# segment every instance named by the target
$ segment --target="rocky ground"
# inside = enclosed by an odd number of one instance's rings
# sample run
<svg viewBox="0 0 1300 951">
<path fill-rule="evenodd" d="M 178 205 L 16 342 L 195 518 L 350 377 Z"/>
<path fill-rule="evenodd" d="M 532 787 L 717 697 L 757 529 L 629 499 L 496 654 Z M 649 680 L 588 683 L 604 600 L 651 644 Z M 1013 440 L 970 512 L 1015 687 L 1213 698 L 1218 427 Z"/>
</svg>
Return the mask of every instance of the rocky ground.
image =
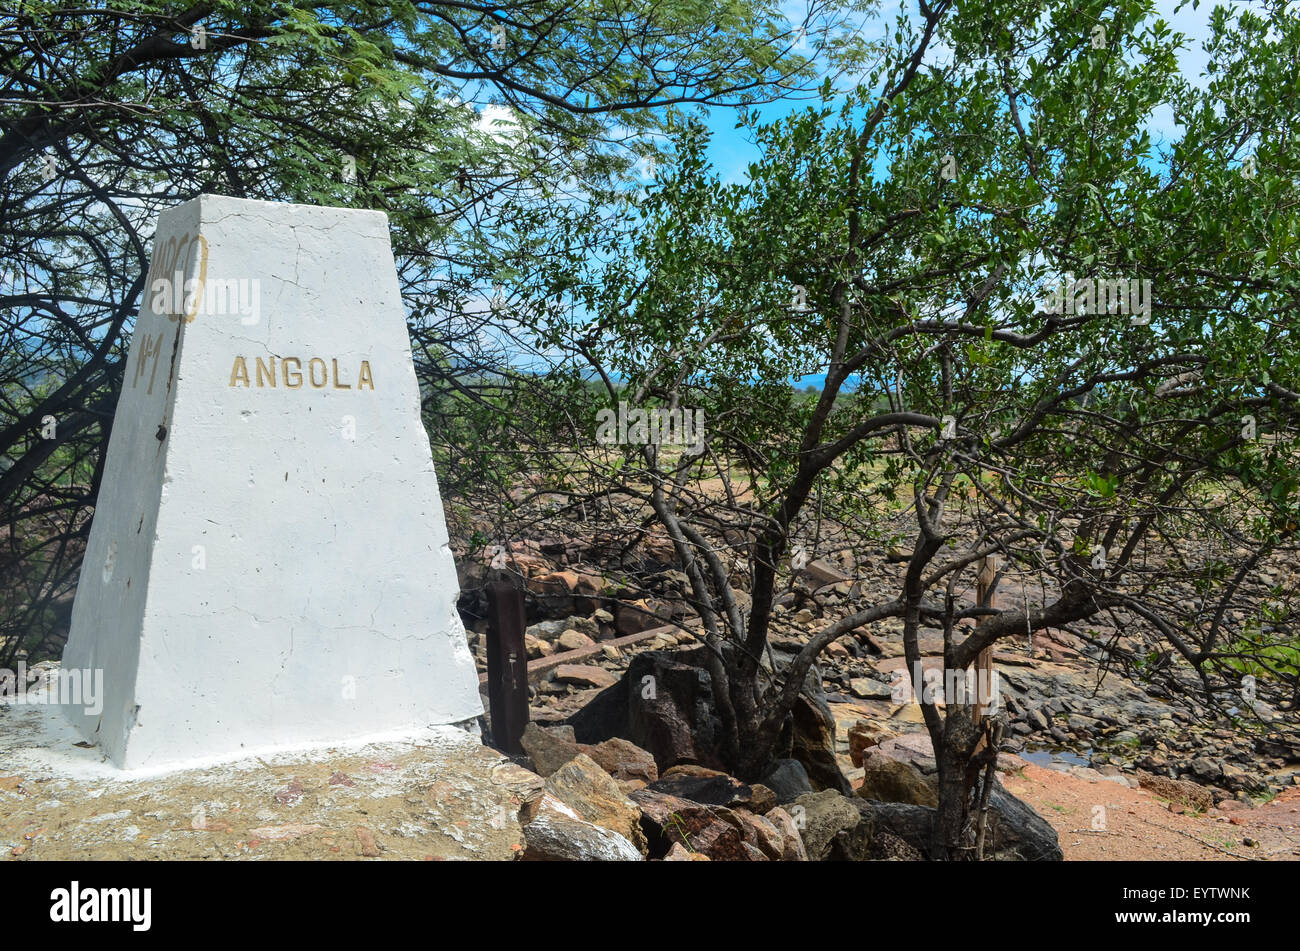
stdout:
<svg viewBox="0 0 1300 951">
<path fill-rule="evenodd" d="M 1143 687 L 1104 668 L 1093 642 L 1116 636 L 1103 628 L 1085 639 L 1059 630 L 1001 645 L 995 656 L 1007 729 L 1003 745 L 1004 788 L 1030 805 L 1056 830 L 1063 853 L 1069 858 L 1279 858 L 1300 855 L 1296 818 L 1300 763 L 1267 726 L 1282 719 L 1266 707 L 1254 728 L 1213 714 L 1190 696 L 1169 696 L 1158 686 Z M 525 636 L 532 669 L 532 719 L 542 724 L 563 725 L 636 664 L 638 656 L 697 647 L 701 636 L 679 594 L 684 577 L 668 568 L 649 578 L 654 597 L 637 599 L 591 567 L 573 542 L 515 542 L 510 565 L 525 578 L 533 622 Z M 833 727 L 834 758 L 858 800 L 932 806 L 933 766 L 918 704 L 894 702 L 890 688 L 896 673 L 905 672 L 899 621 L 885 621 L 831 646 L 819 668 Z M 810 565 L 780 603 L 772 643 L 778 655 L 799 649 L 813 631 L 860 603 L 864 591 L 896 589 L 901 565 L 887 555 L 863 559 L 848 550 Z M 471 645 L 486 671 L 484 630 L 469 603 Z M 921 639 L 926 668 L 941 666 L 942 641 L 935 635 Z M 1001 591 L 1013 600 L 1026 595 L 1011 580 Z M 472 566 L 465 586 L 475 583 Z M 636 786 L 635 776 L 618 780 Z"/>
<path fill-rule="evenodd" d="M 393 741 L 228 762 L 159 775 L 124 774 L 103 761 L 97 750 L 86 749 L 51 707 L 0 705 L 0 858 L 9 860 L 194 859 L 388 859 L 511 860 L 523 849 L 518 814 L 523 794 L 541 780 L 482 744 L 475 735 L 455 728 L 436 729 L 416 740 Z"/>
<path fill-rule="evenodd" d="M 818 668 L 819 684 L 796 710 L 792 751 L 758 782 L 744 783 L 713 767 L 694 696 L 701 673 L 682 659 L 699 645 L 699 631 L 681 595 L 683 578 L 662 550 L 663 566 L 626 584 L 593 566 L 609 562 L 598 539 L 588 545 L 560 539 L 513 543 L 507 562 L 527 591 L 531 719 L 521 756 L 508 759 L 461 731 L 441 732 L 426 740 L 292 754 L 153 777 L 124 777 L 109 770 L 68 730 L 55 736 L 47 711 L 38 707 L 0 708 L 0 856 L 12 860 L 63 858 L 146 858 L 866 860 L 925 858 L 935 793 L 933 757 L 917 703 L 896 701 L 892 680 L 905 669 L 898 622 L 880 623 L 831 645 Z M 1193 696 L 1171 696 L 1103 670 L 1090 638 L 1053 630 L 1035 639 L 1002 644 L 994 654 L 1006 731 L 992 806 L 987 856 L 996 859 L 1285 859 L 1300 856 L 1300 764 L 1277 738 L 1278 715 L 1265 708 L 1253 731 L 1198 706 Z M 777 662 L 805 644 L 811 632 L 860 605 L 868 591 L 896 589 L 900 564 L 888 554 L 865 558 L 848 550 L 808 564 L 781 598 L 771 641 Z M 458 551 L 469 641 L 486 683 L 485 563 Z M 650 674 L 663 693 L 648 704 L 626 688 Z M 940 664 L 941 642 L 931 635 L 921 643 L 926 668 Z M 1026 596 L 1010 579 L 1008 597 Z"/>
</svg>

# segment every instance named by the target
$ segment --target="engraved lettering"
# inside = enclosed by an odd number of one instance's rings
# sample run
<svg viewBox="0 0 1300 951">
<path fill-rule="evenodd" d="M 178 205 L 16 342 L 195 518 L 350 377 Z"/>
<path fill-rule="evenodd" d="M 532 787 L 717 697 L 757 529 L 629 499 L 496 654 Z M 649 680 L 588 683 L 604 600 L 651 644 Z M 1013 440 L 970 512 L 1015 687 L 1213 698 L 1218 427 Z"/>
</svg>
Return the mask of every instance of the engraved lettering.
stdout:
<svg viewBox="0 0 1300 951">
<path fill-rule="evenodd" d="M 313 388 L 324 388 L 328 382 L 328 372 L 324 360 L 317 358 L 312 358 L 309 363 L 309 380 Z M 320 371 L 320 381 L 317 383 L 317 376 L 316 372 L 318 364 Z"/>
<path fill-rule="evenodd" d="M 269 367 L 260 357 L 256 358 L 257 372 L 257 386 L 262 387 L 265 385 L 263 381 L 264 377 L 269 382 L 269 386 L 273 388 L 277 385 L 275 359 L 272 355 L 269 359 Z"/>
</svg>

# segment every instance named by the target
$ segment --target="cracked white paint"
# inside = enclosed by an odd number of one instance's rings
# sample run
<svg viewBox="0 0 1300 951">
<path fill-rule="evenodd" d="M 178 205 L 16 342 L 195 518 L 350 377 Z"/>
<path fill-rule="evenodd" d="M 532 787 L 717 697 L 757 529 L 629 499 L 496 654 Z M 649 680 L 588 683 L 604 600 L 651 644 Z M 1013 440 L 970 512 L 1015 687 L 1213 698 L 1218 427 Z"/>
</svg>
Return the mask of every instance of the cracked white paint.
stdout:
<svg viewBox="0 0 1300 951">
<path fill-rule="evenodd" d="M 455 607 L 457 582 L 426 433 L 420 420 L 418 387 L 383 213 L 202 196 L 161 215 L 154 248 L 173 236 L 201 233 L 208 243 L 208 279 L 250 278 L 262 282 L 263 319 L 241 326 L 239 314 L 200 314 L 189 324 L 152 312 L 147 292 L 136 326 L 63 664 L 68 667 L 103 668 L 106 696 L 100 717 L 65 707 L 74 724 L 120 767 L 152 767 L 249 750 L 318 743 L 464 721 L 482 713 L 474 666 Z M 273 356 L 336 358 L 352 377 L 351 389 L 230 386 L 233 360 Z M 151 390 L 149 369 L 132 385 L 144 340 L 163 339 Z M 355 375 L 362 359 L 369 361 L 375 389 L 358 389 Z M 343 439 L 338 421 L 353 416 L 356 433 Z M 195 545 L 204 546 L 203 568 L 193 566 Z"/>
</svg>

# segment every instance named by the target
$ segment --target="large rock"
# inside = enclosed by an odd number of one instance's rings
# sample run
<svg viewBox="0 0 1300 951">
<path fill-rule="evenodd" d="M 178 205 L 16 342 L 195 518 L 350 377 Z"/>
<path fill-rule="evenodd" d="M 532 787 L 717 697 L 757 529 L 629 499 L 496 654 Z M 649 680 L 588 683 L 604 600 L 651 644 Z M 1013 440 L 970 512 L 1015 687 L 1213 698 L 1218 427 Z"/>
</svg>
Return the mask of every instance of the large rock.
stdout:
<svg viewBox="0 0 1300 951">
<path fill-rule="evenodd" d="M 785 751 L 784 755 L 797 760 L 803 765 L 814 790 L 834 789 L 846 795 L 852 795 L 852 788 L 840 770 L 836 754 L 836 722 L 823 689 L 820 668 L 814 664 L 809 670 L 782 734 L 782 746 Z M 772 652 L 773 660 L 778 669 L 793 660 L 799 644 L 779 648 L 774 645 Z"/>
<path fill-rule="evenodd" d="M 996 781 L 991 795 L 985 854 L 988 858 L 1000 860 L 1063 861 L 1063 856 L 1055 830 L 1028 805 L 1007 791 L 1000 783 Z"/>
<path fill-rule="evenodd" d="M 657 765 L 652 755 L 647 751 L 620 737 L 613 737 L 598 744 L 582 746 L 582 750 L 615 779 L 624 781 L 639 780 L 649 783 L 655 782 L 659 775 Z"/>
<path fill-rule="evenodd" d="M 615 625 L 618 635 L 624 636 L 633 634 L 663 625 L 664 619 L 656 614 L 654 605 L 644 599 L 631 603 L 619 603 L 615 608 Z"/>
<path fill-rule="evenodd" d="M 544 777 L 550 775 L 580 754 L 587 755 L 615 780 L 653 782 L 658 778 L 658 767 L 650 754 L 629 741 L 616 737 L 595 745 L 577 743 L 572 726 L 542 726 L 536 723 L 528 723 L 521 738 L 521 745 L 531 760 L 537 773 Z"/>
<path fill-rule="evenodd" d="M 641 812 L 637 805 L 625 796 L 614 780 L 589 757 L 581 753 L 550 775 L 545 782 L 546 791 L 572 809 L 582 819 L 623 836 L 643 855 L 647 852 L 646 838 L 640 827 Z"/>
<path fill-rule="evenodd" d="M 862 815 L 851 800 L 835 790 L 823 790 L 801 796 L 792 803 L 788 810 L 798 828 L 809 859 L 815 861 L 824 860 L 831 857 L 832 846 L 840 832 L 853 832 L 862 820 Z"/>
<path fill-rule="evenodd" d="M 690 837 L 690 848 L 697 853 L 703 854 L 715 861 L 746 861 L 763 860 L 767 858 L 758 849 L 745 842 L 741 829 L 734 823 L 719 818 Z"/>
<path fill-rule="evenodd" d="M 535 575 L 530 583 L 538 607 L 548 615 L 558 618 L 576 611 L 589 614 L 599 607 L 596 598 L 604 587 L 604 579 L 599 576 L 567 569 Z M 543 552 L 549 554 L 556 549 L 543 545 Z"/>
<path fill-rule="evenodd" d="M 767 787 L 758 784 L 751 786 L 723 773 L 710 770 L 711 775 L 699 775 L 678 772 L 676 767 L 647 787 L 653 791 L 663 793 L 706 805 L 722 806 L 732 808 L 742 807 L 761 814 L 776 805 L 775 797 Z"/>
<path fill-rule="evenodd" d="M 1190 764 L 1190 773 L 1203 782 L 1215 782 L 1221 778 L 1223 771 L 1221 763 L 1209 757 L 1195 757 Z"/>
<path fill-rule="evenodd" d="M 882 802 L 899 803 L 938 807 L 938 797 L 935 785 L 913 764 L 882 755 L 868 756 L 863 762 L 864 768 L 863 782 L 857 791 L 858 797 Z"/>
<path fill-rule="evenodd" d="M 818 683 L 816 693 L 804 692 L 799 695 L 793 709 L 793 727 L 791 757 L 803 763 L 814 790 L 834 790 L 845 795 L 852 795 L 852 789 L 839 767 L 836 756 L 835 719 Z"/>
<path fill-rule="evenodd" d="M 574 810 L 547 792 L 525 803 L 520 815 L 525 847 L 520 855 L 520 859 L 533 861 L 641 861 L 644 856 L 627 838 L 615 832 L 580 818 Z"/>
<path fill-rule="evenodd" d="M 558 648 L 565 651 L 579 650 L 593 645 L 596 640 L 572 628 L 561 633 L 555 642 Z"/>
<path fill-rule="evenodd" d="M 647 788 L 633 791 L 629 796 L 641 810 L 641 826 L 647 837 L 651 857 L 665 856 L 675 843 L 690 851 L 707 854 L 712 859 L 744 859 L 749 857 L 740 847 L 743 836 L 736 823 L 727 821 L 728 810 L 721 807 L 711 807 Z"/>
<path fill-rule="evenodd" d="M 531 721 L 526 725 L 520 740 L 521 746 L 532 762 L 535 772 L 544 777 L 549 776 L 584 750 L 575 740 L 573 728 L 568 726 L 544 727 Z"/>
<path fill-rule="evenodd" d="M 783 843 L 781 859 L 785 861 L 808 861 L 808 855 L 795 820 L 785 808 L 777 807 L 768 811 L 763 818 L 773 825 L 782 835 Z"/>
<path fill-rule="evenodd" d="M 994 860 L 1061 861 L 1063 857 L 1055 830 L 1030 807 L 996 783 L 990 797 L 990 806 L 984 858 Z M 931 832 L 936 810 L 926 806 L 879 802 L 856 798 L 854 804 L 864 819 L 870 819 L 876 834 L 886 832 L 899 838 L 925 858 L 931 858 Z"/>
<path fill-rule="evenodd" d="M 862 677 L 850 679 L 849 684 L 850 692 L 856 697 L 868 700 L 890 700 L 892 696 L 892 685 L 871 678 Z"/>
<path fill-rule="evenodd" d="M 830 585 L 853 581 L 852 576 L 847 574 L 838 566 L 826 559 L 818 559 L 807 564 L 799 576 L 800 580 L 807 583 L 809 587 L 815 590 Z"/>
<path fill-rule="evenodd" d="M 762 784 L 773 791 L 779 804 L 791 803 L 800 796 L 814 791 L 805 768 L 798 760 L 787 758 L 777 760 L 762 779 Z"/>
<path fill-rule="evenodd" d="M 630 664 L 626 679 L 630 686 L 627 728 L 628 739 L 651 752 L 662 771 L 679 763 L 693 763 L 719 769 L 725 768 L 718 749 L 722 734 L 721 724 L 713 708 L 712 685 L 710 674 L 701 667 L 675 660 L 672 654 L 654 652 L 640 655 Z"/>
<path fill-rule="evenodd" d="M 875 829 L 873 824 L 868 817 L 862 816 L 857 824 L 851 828 L 837 832 L 830 846 L 828 859 L 832 861 L 868 861 L 874 858 Z"/>
<path fill-rule="evenodd" d="M 581 743 L 596 743 L 613 736 L 621 736 L 653 754 L 661 773 L 678 764 L 695 764 L 726 771 L 721 749 L 723 729 L 714 707 L 711 675 L 705 667 L 705 648 L 674 652 L 646 651 L 633 658 L 624 676 L 568 719 Z M 814 789 L 834 789 L 850 796 L 853 790 L 839 768 L 835 753 L 835 722 L 815 672 L 810 672 L 804 693 L 799 696 L 783 738 L 791 758 L 800 761 Z"/>
<path fill-rule="evenodd" d="M 573 630 L 592 638 L 597 637 L 600 629 L 594 620 L 584 617 L 571 615 L 560 619 L 541 621 L 529 626 L 525 633 L 549 642 L 558 640 L 567 631 Z"/>
<path fill-rule="evenodd" d="M 878 745 L 887 735 L 879 725 L 866 720 L 859 719 L 848 731 L 849 751 L 850 759 L 855 767 L 862 767 L 865 754 L 867 750 Z"/>
<path fill-rule="evenodd" d="M 754 814 L 742 808 L 730 812 L 728 820 L 735 824 L 741 833 L 743 840 L 756 848 L 769 860 L 782 860 L 786 849 L 785 833 L 764 816 Z"/>
<path fill-rule="evenodd" d="M 569 719 L 579 741 L 594 744 L 617 735 L 650 752 L 662 771 L 680 763 L 694 763 L 718 769 L 725 768 L 717 749 L 722 727 L 713 709 L 711 679 L 707 671 L 681 658 L 696 655 L 696 651 L 675 653 L 647 651 L 633 658 L 625 675 L 618 683 L 602 692 Z"/>
<path fill-rule="evenodd" d="M 887 835 L 904 843 L 923 858 L 928 859 L 930 855 L 930 838 L 935 810 L 928 807 L 904 804 L 884 803 L 856 798 L 852 801 L 863 821 L 870 822 L 876 836 Z"/>
<path fill-rule="evenodd" d="M 544 640 L 529 634 L 525 634 L 524 641 L 526 654 L 529 659 L 536 659 L 549 656 L 555 652 L 554 646 Z"/>
<path fill-rule="evenodd" d="M 543 620 L 528 626 L 525 631 L 525 635 L 534 637 L 548 642 L 556 640 L 564 631 L 572 627 L 568 619 L 556 619 L 554 620 Z"/>
</svg>

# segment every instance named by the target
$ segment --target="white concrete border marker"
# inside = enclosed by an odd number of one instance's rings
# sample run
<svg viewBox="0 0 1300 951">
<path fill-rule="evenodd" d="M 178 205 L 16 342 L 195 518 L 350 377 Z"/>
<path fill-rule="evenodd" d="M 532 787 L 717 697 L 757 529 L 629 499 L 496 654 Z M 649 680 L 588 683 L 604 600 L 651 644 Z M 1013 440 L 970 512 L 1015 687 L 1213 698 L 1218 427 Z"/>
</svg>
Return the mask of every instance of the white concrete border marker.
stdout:
<svg viewBox="0 0 1300 951">
<path fill-rule="evenodd" d="M 251 201 L 204 195 L 162 214 L 155 237 L 153 262 L 130 350 L 101 489 L 76 599 L 63 666 L 104 671 L 103 712 L 64 706 L 74 725 L 122 768 L 153 767 L 250 750 L 318 743 L 466 721 L 482 713 L 475 669 L 455 607 L 458 586 L 420 401 L 384 214 L 376 212 Z M 247 281 L 260 289 L 258 320 L 194 307 L 207 281 Z M 183 284 L 188 294 L 150 292 L 159 281 Z"/>
</svg>

